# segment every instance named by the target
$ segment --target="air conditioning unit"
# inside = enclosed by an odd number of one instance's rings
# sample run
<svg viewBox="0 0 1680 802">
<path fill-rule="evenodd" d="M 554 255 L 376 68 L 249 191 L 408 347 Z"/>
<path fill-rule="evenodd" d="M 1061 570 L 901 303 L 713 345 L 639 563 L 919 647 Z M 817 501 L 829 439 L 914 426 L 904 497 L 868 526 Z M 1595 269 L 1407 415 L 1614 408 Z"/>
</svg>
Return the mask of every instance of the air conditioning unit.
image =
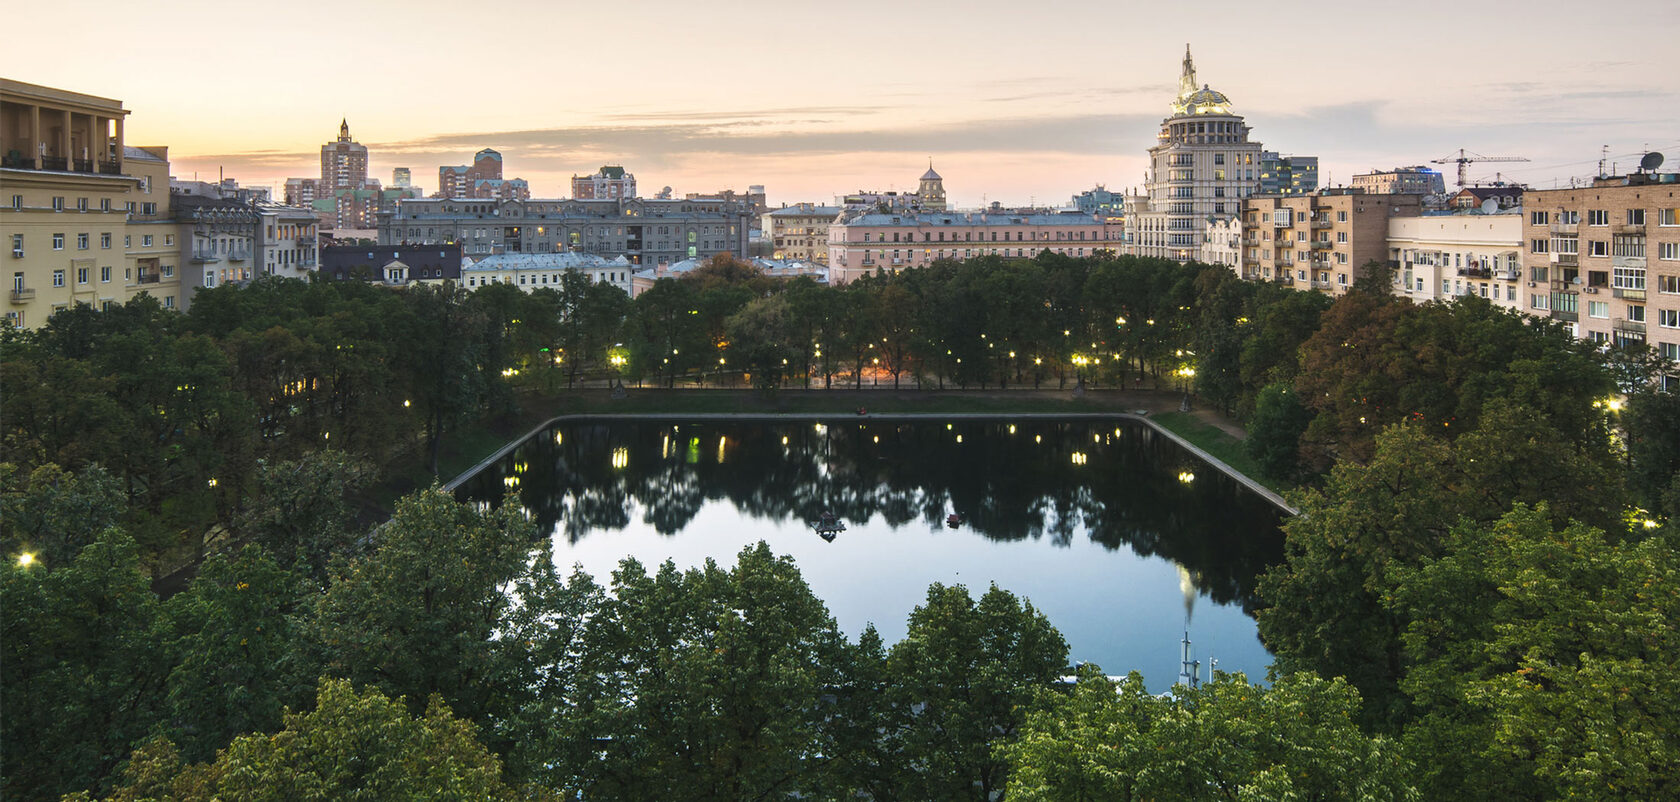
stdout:
<svg viewBox="0 0 1680 802">
<path fill-rule="evenodd" d="M 1533 288 L 1537 286 L 1536 282 L 1532 281 L 1529 281 L 1527 285 L 1528 287 Z"/>
<path fill-rule="evenodd" d="M 1593 287 L 1585 287 L 1582 292 L 1589 294 L 1593 294 L 1597 292 L 1597 288 Z"/>
</svg>

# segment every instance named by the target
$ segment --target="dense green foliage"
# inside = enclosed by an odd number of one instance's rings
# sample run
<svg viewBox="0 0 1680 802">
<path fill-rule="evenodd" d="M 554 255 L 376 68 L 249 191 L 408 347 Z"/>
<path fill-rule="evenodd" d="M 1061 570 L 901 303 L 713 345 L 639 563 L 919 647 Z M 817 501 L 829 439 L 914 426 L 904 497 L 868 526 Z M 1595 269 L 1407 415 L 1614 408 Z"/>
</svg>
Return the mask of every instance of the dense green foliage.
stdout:
<svg viewBox="0 0 1680 802">
<path fill-rule="evenodd" d="M 1680 740 L 1680 544 L 1668 519 L 1680 512 L 1680 405 L 1655 377 L 1667 369 L 1642 352 L 1606 351 L 1473 297 L 1419 307 L 1365 287 L 1336 299 L 1240 281 L 1221 268 L 1131 258 L 1076 260 L 1046 254 L 1031 260 L 982 259 L 869 277 L 843 288 L 771 280 L 726 257 L 636 297 L 571 277 L 554 289 L 412 287 L 268 280 L 201 292 L 186 315 L 142 298 L 109 312 L 72 308 L 37 331 L 1 333 L 0 526 L 4 642 L 0 646 L 0 795 L 25 800 L 85 791 L 114 798 L 612 798 L 1163 799 L 1657 798 L 1672 792 Z M 622 566 L 608 581 L 560 573 L 532 533 L 549 511 L 461 504 L 435 488 L 406 497 L 385 525 L 358 527 L 350 495 L 396 458 L 436 462 L 440 443 L 466 419 L 512 408 L 521 387 L 553 391 L 590 382 L 739 383 L 767 390 L 894 383 L 933 387 L 1183 387 L 1252 424 L 1251 454 L 1271 472 L 1308 482 L 1286 527 L 1288 555 L 1259 582 L 1261 635 L 1277 657 L 1269 690 L 1232 676 L 1161 700 L 1090 674 L 1065 687 L 1066 644 L 1040 613 L 1005 591 L 933 586 L 902 642 L 888 646 L 871 630 L 848 642 L 788 560 L 752 547 L 731 567 Z M 602 486 L 619 495 L 662 492 L 662 477 L 623 475 Z M 198 568 L 183 591 L 160 597 L 150 579 L 184 563 Z M 689 498 L 667 498 L 667 528 L 680 528 Z"/>
</svg>

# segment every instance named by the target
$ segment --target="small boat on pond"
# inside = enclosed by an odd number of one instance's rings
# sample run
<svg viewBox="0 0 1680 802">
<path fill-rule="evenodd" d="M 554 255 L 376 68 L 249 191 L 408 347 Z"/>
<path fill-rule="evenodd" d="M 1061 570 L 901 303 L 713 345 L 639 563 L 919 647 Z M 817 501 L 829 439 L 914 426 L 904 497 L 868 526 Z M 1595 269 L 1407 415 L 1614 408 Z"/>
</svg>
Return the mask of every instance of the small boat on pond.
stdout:
<svg viewBox="0 0 1680 802">
<path fill-rule="evenodd" d="M 946 525 L 950 528 L 955 529 L 964 523 L 964 517 L 959 513 L 952 512 L 946 519 Z"/>
</svg>

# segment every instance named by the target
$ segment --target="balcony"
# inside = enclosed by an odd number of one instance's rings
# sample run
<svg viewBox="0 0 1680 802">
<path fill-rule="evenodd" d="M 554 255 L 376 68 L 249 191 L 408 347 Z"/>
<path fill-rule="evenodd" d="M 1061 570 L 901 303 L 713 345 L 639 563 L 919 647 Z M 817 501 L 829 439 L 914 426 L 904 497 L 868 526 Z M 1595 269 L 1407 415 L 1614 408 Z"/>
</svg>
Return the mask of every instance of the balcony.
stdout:
<svg viewBox="0 0 1680 802">
<path fill-rule="evenodd" d="M 1286 273 L 1280 273 L 1271 280 L 1282 285 L 1293 285 L 1293 277 Z"/>
<path fill-rule="evenodd" d="M 1311 287 L 1316 290 L 1333 290 L 1335 286 L 1334 282 L 1314 279 L 1310 283 Z"/>
<path fill-rule="evenodd" d="M 1311 241 L 1311 248 L 1314 250 L 1327 250 L 1332 248 L 1332 243 L 1326 239 L 1320 239 Z"/>
<path fill-rule="evenodd" d="M 1550 314 L 1551 319 L 1566 322 L 1577 322 L 1579 318 L 1577 311 L 1552 310 Z"/>
<path fill-rule="evenodd" d="M 296 238 L 296 245 L 301 246 L 306 246 L 316 244 L 317 238 L 312 236 L 300 236 Z"/>
<path fill-rule="evenodd" d="M 1644 289 L 1635 289 L 1618 287 L 1613 289 L 1613 297 L 1620 299 L 1642 301 L 1647 300 L 1647 291 Z"/>
<path fill-rule="evenodd" d="M 1275 217 L 1271 222 L 1271 226 L 1278 228 L 1288 228 L 1292 226 L 1292 220 L 1286 217 L 1281 219 Z"/>
<path fill-rule="evenodd" d="M 34 157 L 27 156 L 17 151 L 13 151 L 0 156 L 0 167 L 14 169 L 23 169 L 32 170 L 36 169 L 36 161 Z"/>
<path fill-rule="evenodd" d="M 161 277 L 156 273 L 142 272 L 137 275 L 136 283 L 142 285 L 159 283 Z"/>
<path fill-rule="evenodd" d="M 1311 221 L 1311 229 L 1326 229 L 1331 228 L 1333 222 L 1328 219 L 1320 218 L 1316 218 Z"/>
<path fill-rule="evenodd" d="M 1579 227 L 1578 223 L 1552 223 L 1549 227 L 1549 232 L 1555 235 L 1573 235 L 1578 234 Z"/>
<path fill-rule="evenodd" d="M 1576 266 L 1579 264 L 1579 254 L 1569 254 L 1559 253 L 1554 255 L 1554 264 Z"/>
<path fill-rule="evenodd" d="M 33 288 L 14 288 L 11 292 L 10 296 L 12 303 L 23 303 L 31 301 L 34 299 L 36 292 Z"/>
<path fill-rule="evenodd" d="M 98 165 L 98 173 L 106 175 L 121 175 L 121 166 L 119 162 L 102 160 Z"/>
<path fill-rule="evenodd" d="M 1631 236 L 1644 236 L 1646 232 L 1644 223 L 1625 223 L 1612 226 L 1612 233 L 1616 235 Z"/>
<path fill-rule="evenodd" d="M 1614 320 L 1613 329 L 1619 332 L 1636 333 L 1643 334 L 1646 330 L 1646 324 L 1642 321 L 1634 321 L 1623 318 L 1618 318 Z"/>
<path fill-rule="evenodd" d="M 229 251 L 226 257 L 229 261 L 245 261 L 249 259 L 249 251 L 242 249 L 235 249 Z"/>
<path fill-rule="evenodd" d="M 195 251 L 190 258 L 193 263 L 210 263 L 220 261 L 222 257 L 218 254 L 212 251 Z"/>
<path fill-rule="evenodd" d="M 93 161 L 90 159 L 72 159 L 72 171 L 79 172 L 89 173 L 93 172 Z"/>
<path fill-rule="evenodd" d="M 1491 269 L 1484 267 L 1461 267 L 1457 269 L 1457 275 L 1462 277 L 1479 278 L 1487 279 L 1492 277 L 1492 273 Z"/>
<path fill-rule="evenodd" d="M 68 170 L 68 161 L 65 157 L 41 156 L 39 159 L 41 170 L 63 172 Z"/>
<path fill-rule="evenodd" d="M 1521 274 L 1519 269 L 1501 269 L 1499 270 L 1494 270 L 1492 277 L 1495 279 L 1505 281 L 1516 281 L 1521 279 Z"/>
<path fill-rule="evenodd" d="M 1643 270 L 1647 268 L 1647 259 L 1643 256 L 1612 256 L 1612 269 L 1634 269 Z"/>
</svg>

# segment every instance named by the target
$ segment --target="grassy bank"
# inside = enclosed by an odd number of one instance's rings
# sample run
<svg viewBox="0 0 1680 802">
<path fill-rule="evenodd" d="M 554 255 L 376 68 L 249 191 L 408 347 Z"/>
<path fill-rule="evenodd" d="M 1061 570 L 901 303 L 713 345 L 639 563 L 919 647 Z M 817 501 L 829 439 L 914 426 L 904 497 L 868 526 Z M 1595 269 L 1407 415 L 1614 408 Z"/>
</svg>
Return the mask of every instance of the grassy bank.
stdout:
<svg viewBox="0 0 1680 802">
<path fill-rule="evenodd" d="M 1247 454 L 1242 441 L 1223 430 L 1188 413 L 1176 412 L 1164 412 L 1151 417 L 1163 427 L 1182 437 L 1239 472 L 1254 479 L 1273 491 L 1281 494 L 1293 488 L 1292 484 L 1267 478 L 1263 476 L 1257 463 Z"/>
</svg>

